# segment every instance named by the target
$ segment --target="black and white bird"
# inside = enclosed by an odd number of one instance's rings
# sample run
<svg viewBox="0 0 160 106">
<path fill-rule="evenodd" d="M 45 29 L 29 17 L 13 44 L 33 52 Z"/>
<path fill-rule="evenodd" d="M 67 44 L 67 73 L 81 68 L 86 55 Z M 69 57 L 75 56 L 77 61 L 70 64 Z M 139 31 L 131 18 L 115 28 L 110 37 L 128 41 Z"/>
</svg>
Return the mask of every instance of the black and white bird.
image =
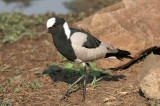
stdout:
<svg viewBox="0 0 160 106">
<path fill-rule="evenodd" d="M 101 41 L 96 38 L 87 32 L 86 32 L 83 30 L 76 29 L 74 28 L 70 28 L 63 18 L 53 17 L 54 18 L 50 18 L 47 22 L 47 32 L 51 34 L 53 39 L 53 42 L 58 51 L 65 57 L 69 60 L 78 63 L 82 63 L 83 69 L 84 67 L 85 74 L 83 75 L 76 81 L 70 86 L 66 89 L 66 94 L 68 93 L 70 88 L 83 78 L 84 78 L 84 84 L 83 97 L 83 101 L 85 101 L 86 88 L 87 78 L 88 77 L 86 67 L 87 65 L 89 69 L 88 71 L 91 71 L 92 69 L 88 62 L 93 61 L 98 59 L 114 57 L 121 60 L 123 58 L 132 58 L 128 55 L 130 55 L 130 52 L 127 51 L 114 48 L 113 46 L 107 43 Z"/>
</svg>

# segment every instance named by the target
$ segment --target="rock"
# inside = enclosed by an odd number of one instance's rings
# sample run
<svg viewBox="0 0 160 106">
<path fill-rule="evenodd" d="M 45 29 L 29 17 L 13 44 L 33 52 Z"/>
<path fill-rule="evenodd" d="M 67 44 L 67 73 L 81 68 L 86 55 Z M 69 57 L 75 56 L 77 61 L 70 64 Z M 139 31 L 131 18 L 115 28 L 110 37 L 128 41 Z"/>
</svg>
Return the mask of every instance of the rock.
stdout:
<svg viewBox="0 0 160 106">
<path fill-rule="evenodd" d="M 107 98 L 106 98 L 102 101 L 105 103 L 106 102 L 110 102 L 116 100 L 116 98 L 112 96 Z"/>
<path fill-rule="evenodd" d="M 129 93 L 127 92 L 118 92 L 122 95 L 127 95 Z"/>
<path fill-rule="evenodd" d="M 96 61 L 99 68 L 104 68 L 102 69 L 111 68 L 118 68 L 123 67 L 145 54 L 145 52 L 143 51 L 150 50 L 160 48 L 160 18 L 160 0 L 125 0 L 120 3 L 103 9 L 91 16 L 81 21 L 74 24 L 73 26 L 79 28 L 88 29 L 92 35 L 93 35 L 99 39 L 104 42 L 107 42 L 117 48 L 127 50 L 131 52 L 133 59 L 134 60 L 126 59 L 122 61 L 117 60 L 113 59 L 103 59 Z"/>
<path fill-rule="evenodd" d="M 140 83 L 140 87 L 145 96 L 145 97 L 149 98 L 160 99 L 160 56 L 158 55 L 149 55 L 146 59 L 143 65 L 140 73 L 138 77 L 138 79 Z"/>
</svg>

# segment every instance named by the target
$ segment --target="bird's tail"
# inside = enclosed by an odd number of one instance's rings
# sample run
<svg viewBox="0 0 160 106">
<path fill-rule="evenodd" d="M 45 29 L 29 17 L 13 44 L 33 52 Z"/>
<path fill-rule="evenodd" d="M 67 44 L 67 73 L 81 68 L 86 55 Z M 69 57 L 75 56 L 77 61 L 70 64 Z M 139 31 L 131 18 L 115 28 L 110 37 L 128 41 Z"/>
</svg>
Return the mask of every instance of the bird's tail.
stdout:
<svg viewBox="0 0 160 106">
<path fill-rule="evenodd" d="M 118 49 L 118 52 L 116 54 L 116 58 L 120 60 L 124 58 L 132 59 L 131 55 L 130 57 L 131 53 L 128 51 Z"/>
<path fill-rule="evenodd" d="M 105 58 L 107 58 L 114 57 L 120 60 L 122 60 L 124 58 L 132 59 L 131 55 L 130 57 L 131 53 L 128 51 L 117 49 L 117 52 L 115 53 L 106 53 Z"/>
</svg>

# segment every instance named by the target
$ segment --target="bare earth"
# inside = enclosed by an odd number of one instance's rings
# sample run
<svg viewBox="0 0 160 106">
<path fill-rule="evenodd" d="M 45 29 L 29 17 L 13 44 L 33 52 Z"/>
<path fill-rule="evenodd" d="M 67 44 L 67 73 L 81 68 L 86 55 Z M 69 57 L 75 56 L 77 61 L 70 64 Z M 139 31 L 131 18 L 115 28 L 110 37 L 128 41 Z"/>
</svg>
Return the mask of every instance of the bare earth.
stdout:
<svg viewBox="0 0 160 106">
<path fill-rule="evenodd" d="M 7 97 L 14 106 L 26 106 L 30 105 L 35 106 L 42 106 L 57 105 L 55 106 L 64 105 L 80 105 L 95 106 L 99 105 L 120 106 L 145 106 L 149 104 L 146 98 L 144 98 L 139 89 L 139 84 L 137 80 L 137 77 L 140 71 L 143 61 L 135 63 L 127 69 L 119 71 L 111 72 L 112 77 L 110 80 L 106 75 L 102 80 L 97 83 L 97 87 L 93 88 L 88 82 L 87 89 L 86 98 L 86 102 L 84 103 L 81 102 L 82 100 L 83 89 L 78 90 L 77 92 L 73 92 L 68 98 L 61 102 L 60 99 L 63 95 L 66 88 L 69 84 L 74 82 L 80 75 L 76 73 L 70 73 L 64 70 L 57 74 L 57 80 L 55 81 L 49 76 L 45 75 L 41 75 L 36 73 L 36 68 L 43 72 L 44 70 L 48 69 L 50 65 L 51 65 L 55 62 L 60 64 L 60 57 L 56 55 L 58 54 L 54 46 L 50 41 L 53 40 L 48 41 L 46 35 L 41 37 L 35 40 L 31 40 L 24 38 L 15 43 L 8 43 L 0 45 L 0 53 L 1 57 L 0 62 L 0 67 L 9 67 L 6 69 L 0 71 L 0 99 L 2 100 Z M 34 88 L 28 85 L 37 80 L 42 86 L 34 89 Z M 15 90 L 16 87 L 20 91 Z"/>
</svg>

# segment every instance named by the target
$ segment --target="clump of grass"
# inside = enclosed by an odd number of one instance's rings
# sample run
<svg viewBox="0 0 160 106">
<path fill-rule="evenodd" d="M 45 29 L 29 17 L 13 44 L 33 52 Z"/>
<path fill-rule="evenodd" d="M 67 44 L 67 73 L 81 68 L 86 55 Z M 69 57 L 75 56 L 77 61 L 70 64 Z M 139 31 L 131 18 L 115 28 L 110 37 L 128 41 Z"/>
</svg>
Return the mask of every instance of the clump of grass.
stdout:
<svg viewBox="0 0 160 106">
<path fill-rule="evenodd" d="M 159 106 L 160 104 L 160 99 L 157 99 L 149 98 L 149 101 L 148 102 L 150 106 Z"/>
<path fill-rule="evenodd" d="M 23 14 L 24 13 L 19 13 L 15 12 L 11 13 L 5 13 L 5 12 L 0 14 L 0 23 L 1 21 L 0 28 L 0 43 L 2 43 L 11 42 L 11 43 L 16 41 L 24 36 L 31 38 L 32 38 L 36 35 L 37 35 L 38 31 L 37 33 L 33 28 L 32 30 L 32 26 L 34 26 L 38 24 L 43 24 L 43 19 L 36 15 L 33 15 L 32 18 Z"/>
<path fill-rule="evenodd" d="M 30 88 L 32 88 L 34 90 L 38 90 L 38 89 L 42 88 L 42 84 L 37 80 L 34 80 L 34 81 L 30 83 Z"/>
<path fill-rule="evenodd" d="M 8 54 L 10 55 L 8 56 L 12 56 L 11 57 L 16 55 L 14 54 L 16 53 L 12 52 Z"/>
<path fill-rule="evenodd" d="M 55 62 L 54 65 L 49 67 L 46 71 L 45 69 L 44 72 L 42 74 L 48 75 L 53 78 L 54 78 L 55 81 L 56 79 L 55 75 L 60 72 L 61 72 L 61 69 Z"/>
<path fill-rule="evenodd" d="M 7 70 L 11 67 L 9 66 L 1 66 L 0 69 L 0 71 L 9 71 Z"/>
<path fill-rule="evenodd" d="M 19 79 L 21 78 L 21 75 L 19 75 L 14 77 L 10 77 L 6 80 L 9 82 L 13 82 L 11 81 Z"/>
<path fill-rule="evenodd" d="M 12 106 L 11 100 L 7 98 L 3 98 L 5 99 L 0 99 L 0 106 Z"/>
<path fill-rule="evenodd" d="M 38 68 L 34 68 L 35 74 L 42 76 L 42 70 L 41 70 Z"/>
<path fill-rule="evenodd" d="M 78 14 L 78 19 L 80 20 L 87 16 L 85 12 L 80 12 L 79 16 Z"/>
<path fill-rule="evenodd" d="M 19 88 L 15 88 L 14 91 L 16 93 L 20 92 L 20 89 Z"/>
<path fill-rule="evenodd" d="M 112 5 L 121 1 L 123 0 L 88 0 L 87 2 L 84 0 L 74 0 L 70 2 L 66 2 L 64 3 L 67 8 L 71 11 L 75 13 L 86 10 L 88 10 L 89 7 L 89 11 L 93 13 L 98 10 L 104 7 L 106 7 Z"/>
<path fill-rule="evenodd" d="M 32 52 L 33 54 L 36 49 L 36 46 L 33 46 L 31 50 L 31 54 Z"/>
<path fill-rule="evenodd" d="M 91 62 L 89 63 L 92 68 L 92 73 L 91 71 L 88 75 L 93 77 L 93 80 L 91 84 L 93 88 L 97 86 L 96 83 L 96 82 L 100 81 L 103 77 L 100 77 L 101 76 L 101 73 L 110 75 L 110 71 L 111 70 L 106 70 L 98 69 L 95 62 Z M 61 55 L 58 51 L 58 56 L 62 58 L 63 64 L 61 64 L 64 68 L 65 70 L 73 73 L 75 72 L 79 72 L 82 76 L 84 73 L 84 72 L 81 68 L 83 67 L 79 64 L 73 64 L 72 62 L 68 61 L 66 61 L 66 58 Z M 65 62 L 64 59 L 64 57 L 65 58 Z M 97 78 L 99 79 L 96 78 L 99 77 L 101 78 Z M 110 77 L 112 76 L 108 76 Z"/>
<path fill-rule="evenodd" d="M 38 80 L 34 80 L 34 81 L 26 83 L 23 83 L 22 87 L 23 85 L 23 88 L 30 88 L 34 90 L 37 90 L 43 87 L 43 86 Z"/>
</svg>

